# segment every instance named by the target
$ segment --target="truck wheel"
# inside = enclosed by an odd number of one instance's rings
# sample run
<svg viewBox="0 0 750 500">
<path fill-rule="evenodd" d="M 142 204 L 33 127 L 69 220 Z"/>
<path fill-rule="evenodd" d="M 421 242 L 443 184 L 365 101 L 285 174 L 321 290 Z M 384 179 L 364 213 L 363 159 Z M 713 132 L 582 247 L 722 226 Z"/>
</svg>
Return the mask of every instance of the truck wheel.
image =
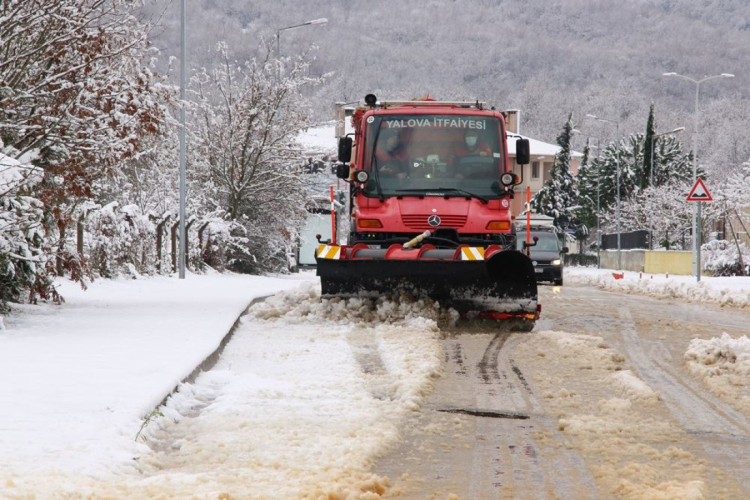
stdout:
<svg viewBox="0 0 750 500">
<path fill-rule="evenodd" d="M 559 279 L 554 280 L 554 285 L 557 286 L 563 286 L 563 279 L 562 277 Z"/>
</svg>

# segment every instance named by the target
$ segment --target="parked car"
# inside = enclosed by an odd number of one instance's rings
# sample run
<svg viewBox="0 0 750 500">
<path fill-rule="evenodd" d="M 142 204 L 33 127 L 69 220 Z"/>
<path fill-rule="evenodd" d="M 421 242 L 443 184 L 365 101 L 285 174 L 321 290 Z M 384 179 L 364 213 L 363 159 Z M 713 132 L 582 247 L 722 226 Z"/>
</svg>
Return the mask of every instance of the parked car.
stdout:
<svg viewBox="0 0 750 500">
<path fill-rule="evenodd" d="M 569 249 L 565 246 L 561 246 L 558 234 L 552 231 L 546 230 L 532 230 L 531 233 L 532 242 L 534 237 L 538 238 L 536 245 L 531 247 L 530 257 L 534 266 L 538 282 L 550 282 L 558 286 L 563 286 L 563 254 L 568 253 Z M 517 249 L 523 251 L 523 243 L 525 240 L 525 231 L 518 230 Z"/>
</svg>

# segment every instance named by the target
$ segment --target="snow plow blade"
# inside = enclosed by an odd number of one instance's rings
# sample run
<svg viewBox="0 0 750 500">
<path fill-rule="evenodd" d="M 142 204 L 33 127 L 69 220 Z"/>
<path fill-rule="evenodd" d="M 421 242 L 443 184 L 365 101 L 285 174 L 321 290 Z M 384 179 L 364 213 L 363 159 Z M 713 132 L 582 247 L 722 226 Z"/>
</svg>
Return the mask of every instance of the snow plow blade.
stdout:
<svg viewBox="0 0 750 500">
<path fill-rule="evenodd" d="M 437 249 L 427 245 L 419 249 L 404 249 L 398 244 L 386 249 L 371 249 L 361 244 L 353 247 L 334 247 L 340 250 L 338 254 L 325 251 L 322 245 L 317 256 L 317 274 L 321 279 L 322 297 L 378 296 L 402 292 L 418 297 L 426 297 L 439 302 L 442 307 L 452 307 L 461 313 L 462 317 L 508 320 L 521 326 L 516 329 L 530 330 L 538 316 L 537 278 L 531 260 L 521 252 L 490 247 L 486 249 Z M 478 260 L 463 260 L 467 254 L 482 258 Z"/>
</svg>

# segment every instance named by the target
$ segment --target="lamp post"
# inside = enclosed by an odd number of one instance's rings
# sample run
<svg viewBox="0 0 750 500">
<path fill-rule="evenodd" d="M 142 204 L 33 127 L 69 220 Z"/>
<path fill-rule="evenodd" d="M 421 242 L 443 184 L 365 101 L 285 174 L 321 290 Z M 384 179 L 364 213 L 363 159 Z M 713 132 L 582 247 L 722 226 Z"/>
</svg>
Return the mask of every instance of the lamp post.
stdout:
<svg viewBox="0 0 750 500">
<path fill-rule="evenodd" d="M 596 210 L 596 229 L 597 251 L 597 268 L 601 268 L 600 256 L 601 244 L 600 215 L 600 172 L 601 168 L 600 153 L 600 137 L 596 136 L 587 136 L 587 141 L 591 139 L 597 139 L 597 145 L 589 145 L 589 149 L 593 148 L 597 150 L 597 187 Z"/>
<path fill-rule="evenodd" d="M 616 222 L 617 244 L 617 254 L 618 270 L 622 270 L 621 255 L 621 236 L 620 213 L 620 170 L 619 166 L 620 160 L 620 150 L 618 145 L 616 152 Z M 598 121 L 614 124 L 616 125 L 616 136 L 619 136 L 619 121 L 600 118 L 592 114 L 587 114 L 586 117 L 594 119 Z"/>
<path fill-rule="evenodd" d="M 180 98 L 181 102 L 180 113 L 180 120 L 181 124 L 179 136 L 180 143 L 179 162 L 179 255 L 178 273 L 179 279 L 185 279 L 186 242 L 187 238 L 186 231 L 186 182 L 185 159 L 185 78 L 186 57 L 185 36 L 185 0 L 181 0 L 180 27 L 181 51 L 180 88 Z"/>
<path fill-rule="evenodd" d="M 283 31 L 291 30 L 299 28 L 306 26 L 327 24 L 328 22 L 327 18 L 320 18 L 316 19 L 302 23 L 277 29 L 276 36 L 276 56 L 277 60 L 280 59 L 280 50 L 279 45 L 280 33 Z M 279 76 L 278 64 L 277 65 L 277 80 Z"/>
<path fill-rule="evenodd" d="M 601 244 L 600 215 L 600 172 L 601 168 L 600 155 L 600 137 L 588 137 L 597 139 L 597 146 L 588 146 L 597 150 L 597 190 L 596 213 L 596 222 L 597 244 L 597 268 L 601 268 L 600 256 Z"/>
<path fill-rule="evenodd" d="M 693 182 L 697 181 L 697 177 L 698 127 L 698 108 L 700 84 L 710 80 L 721 78 L 733 78 L 734 74 L 725 73 L 708 77 L 698 80 L 673 72 L 665 72 L 662 76 L 682 78 L 695 84 L 694 122 L 693 135 Z M 693 231 L 693 264 L 697 282 L 700 281 L 700 242 L 698 233 L 700 206 L 701 202 L 697 202 L 694 207 L 692 227 Z"/>
<path fill-rule="evenodd" d="M 649 186 L 654 187 L 654 171 L 655 155 L 654 157 L 656 139 L 663 136 L 675 134 L 684 131 L 686 127 L 680 127 L 670 131 L 657 134 L 652 134 L 651 139 L 651 154 L 650 169 Z M 653 210 L 651 210 L 649 214 L 649 248 L 653 251 Z"/>
</svg>

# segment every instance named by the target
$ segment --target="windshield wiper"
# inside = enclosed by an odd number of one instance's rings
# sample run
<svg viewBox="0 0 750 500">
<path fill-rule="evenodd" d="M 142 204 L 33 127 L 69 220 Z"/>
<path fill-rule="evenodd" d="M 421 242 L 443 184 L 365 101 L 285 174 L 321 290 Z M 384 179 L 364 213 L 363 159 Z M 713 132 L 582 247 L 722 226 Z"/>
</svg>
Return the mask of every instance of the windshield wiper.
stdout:
<svg viewBox="0 0 750 500">
<path fill-rule="evenodd" d="M 464 190 L 456 188 L 445 188 L 437 187 L 439 188 L 427 189 L 416 188 L 406 189 L 399 189 L 395 192 L 404 192 L 423 193 L 421 194 L 430 193 L 435 193 L 435 195 L 446 196 L 445 192 L 459 193 L 466 197 L 471 198 L 475 198 L 481 201 L 485 204 L 488 204 L 488 200 L 481 196 L 471 192 Z"/>
</svg>

